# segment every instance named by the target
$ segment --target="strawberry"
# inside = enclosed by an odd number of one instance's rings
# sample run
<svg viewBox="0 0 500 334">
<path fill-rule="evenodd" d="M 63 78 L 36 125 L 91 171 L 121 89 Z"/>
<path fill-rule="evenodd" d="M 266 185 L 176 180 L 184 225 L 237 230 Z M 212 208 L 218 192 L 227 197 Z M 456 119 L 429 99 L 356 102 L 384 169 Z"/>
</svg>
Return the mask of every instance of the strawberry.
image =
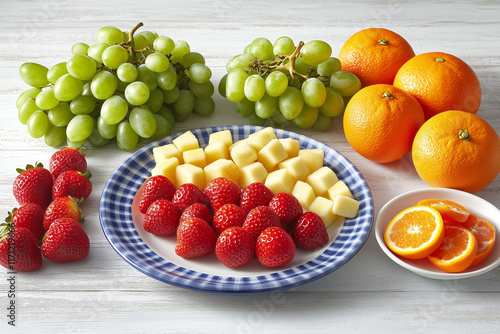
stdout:
<svg viewBox="0 0 500 334">
<path fill-rule="evenodd" d="M 139 205 L 139 209 L 141 213 L 145 214 L 149 206 L 157 200 L 160 199 L 165 199 L 171 202 L 175 192 L 175 188 L 172 182 L 166 177 L 162 175 L 157 175 L 147 179 L 144 183 L 142 192 L 140 198 Z"/>
<path fill-rule="evenodd" d="M 31 271 L 38 270 L 42 265 L 42 258 L 41 253 L 34 235 L 29 229 L 22 227 L 17 227 L 10 225 L 3 230 L 0 235 L 0 264 L 4 267 L 12 271 Z"/>
<path fill-rule="evenodd" d="M 55 262 L 67 262 L 79 260 L 88 256 L 90 245 L 88 236 L 78 221 L 70 218 L 59 218 L 52 223 L 44 238 L 41 248 L 42 253 L 44 257 Z"/>
<path fill-rule="evenodd" d="M 241 190 L 239 186 L 233 181 L 229 179 L 223 177 L 219 177 L 210 181 L 205 188 L 204 192 L 208 199 L 212 212 L 216 212 L 219 208 L 225 204 L 238 204 L 240 199 Z"/>
<path fill-rule="evenodd" d="M 72 170 L 80 172 L 85 173 L 87 169 L 87 162 L 84 154 L 79 150 L 74 148 L 68 147 L 64 147 L 54 153 L 51 157 L 49 161 L 49 169 L 55 181 L 56 178 L 62 173 L 66 171 Z"/>
<path fill-rule="evenodd" d="M 221 262 L 227 267 L 232 268 L 238 268 L 248 263 L 253 256 L 255 249 L 255 241 L 251 235 L 241 227 L 232 227 L 223 231 L 219 236 L 216 243 L 215 250 L 216 255 Z"/>
<path fill-rule="evenodd" d="M 280 218 L 281 226 L 285 231 L 289 232 L 292 226 L 299 218 L 303 214 L 303 209 L 299 201 L 292 194 L 284 193 L 277 193 L 271 200 L 269 204 L 271 208 L 278 216 Z"/>
<path fill-rule="evenodd" d="M 266 206 L 259 206 L 252 209 L 248 214 L 242 227 L 248 232 L 252 235 L 255 241 L 263 231 L 269 227 L 274 227 L 272 226 L 280 227 L 281 225 L 279 218 L 270 207 Z"/>
<path fill-rule="evenodd" d="M 329 236 L 326 229 L 325 225 L 322 219 L 318 214 L 311 212 L 307 212 L 302 215 L 294 226 L 291 235 L 297 247 L 308 250 L 315 249 L 324 246 L 329 240 Z"/>
<path fill-rule="evenodd" d="M 43 238 L 45 231 L 43 225 L 44 211 L 39 205 L 28 203 L 23 205 L 18 208 L 14 208 L 9 214 L 7 218 L 6 217 L 6 222 L 17 228 L 26 228 L 30 230 L 33 234 L 37 242 L 41 242 Z"/>
<path fill-rule="evenodd" d="M 273 197 L 273 192 L 263 184 L 259 182 L 254 182 L 243 189 L 240 199 L 240 207 L 248 213 L 254 208 L 260 206 L 268 206 L 270 201 Z"/>
<path fill-rule="evenodd" d="M 226 204 L 221 207 L 214 213 L 213 220 L 213 226 L 215 231 L 219 234 L 226 229 L 230 227 L 242 227 L 246 217 L 246 212 L 235 204 Z"/>
<path fill-rule="evenodd" d="M 207 207 L 207 206 L 200 203 L 195 203 L 185 209 L 180 218 L 180 220 L 196 217 L 205 220 L 210 226 L 212 223 L 212 215 L 210 211 Z"/>
<path fill-rule="evenodd" d="M 177 231 L 177 241 L 175 249 L 176 254 L 184 258 L 191 258 L 203 256 L 211 253 L 215 247 L 217 237 L 213 229 L 204 220 L 197 218 L 187 218 L 187 219 L 180 221 Z"/>
<path fill-rule="evenodd" d="M 179 216 L 180 216 L 178 207 L 167 200 L 163 199 L 159 199 L 150 205 L 145 215 L 143 224 L 144 230 L 153 234 L 163 236 L 167 236 L 175 234 L 179 223 Z"/>
<path fill-rule="evenodd" d="M 208 201 L 204 193 L 194 184 L 187 183 L 178 187 L 174 194 L 172 201 L 175 205 L 177 205 L 181 213 L 187 208 L 193 204 L 198 203 L 205 204 L 203 205 L 209 206 Z"/>
<path fill-rule="evenodd" d="M 66 171 L 60 174 L 55 181 L 52 190 L 52 198 L 55 199 L 61 197 L 71 197 L 85 201 L 90 195 L 92 191 L 92 184 L 90 180 L 91 174 L 89 170 L 82 174 L 80 171 L 69 170 L 71 171 Z"/>
<path fill-rule="evenodd" d="M 52 223 L 59 218 L 71 218 L 79 222 L 83 222 L 83 216 L 79 206 L 80 202 L 79 200 L 76 200 L 70 197 L 61 197 L 54 200 L 47 208 L 44 214 L 43 225 L 44 229 L 47 231 Z"/>
<path fill-rule="evenodd" d="M 279 227 L 270 227 L 263 231 L 257 240 L 256 247 L 256 256 L 260 263 L 266 267 L 271 268 L 283 266 L 292 261 L 295 255 L 295 245 L 290 235 L 286 231 Z"/>
<path fill-rule="evenodd" d="M 53 179 L 51 174 L 47 169 L 43 168 L 43 164 L 37 163 L 34 165 L 27 165 L 25 170 L 21 169 L 16 170 L 21 174 L 16 177 L 13 186 L 13 194 L 18 203 L 22 205 L 28 203 L 30 203 L 38 205 L 44 209 L 49 205 L 52 199 L 52 193 Z"/>
</svg>

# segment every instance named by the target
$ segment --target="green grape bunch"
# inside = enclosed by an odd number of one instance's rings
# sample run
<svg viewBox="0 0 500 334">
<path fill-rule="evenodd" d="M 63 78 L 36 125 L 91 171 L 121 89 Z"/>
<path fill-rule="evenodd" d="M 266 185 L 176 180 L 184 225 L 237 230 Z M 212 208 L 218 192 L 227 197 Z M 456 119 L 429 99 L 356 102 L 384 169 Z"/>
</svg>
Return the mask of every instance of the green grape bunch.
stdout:
<svg viewBox="0 0 500 334">
<path fill-rule="evenodd" d="M 248 117 L 250 124 L 257 125 L 263 125 L 270 119 L 275 126 L 281 126 L 288 122 L 300 128 L 307 128 L 313 126 L 317 129 L 323 131 L 327 130 L 333 122 L 334 117 L 342 114 L 348 101 L 361 87 L 360 79 L 352 73 L 341 70 L 340 60 L 331 56 L 332 48 L 328 43 L 318 40 L 310 41 L 306 43 L 301 42 L 296 46 L 290 37 L 284 36 L 279 38 L 272 44 L 268 39 L 260 37 L 254 40 L 244 48 L 243 53 L 232 57 L 226 64 L 227 73 L 223 76 L 219 85 L 219 93 L 230 101 L 236 103 L 236 112 L 243 117 Z"/>
<path fill-rule="evenodd" d="M 56 147 L 65 144 L 74 147 L 82 147 L 88 142 L 97 147 L 103 146 L 112 140 L 116 140 L 118 147 L 125 151 L 134 151 L 141 137 L 155 140 L 170 135 L 175 122 L 185 121 L 192 112 L 204 116 L 210 116 L 216 108 L 212 96 L 215 88 L 211 81 L 212 73 L 201 53 L 191 51 L 188 43 L 181 40 L 175 41 L 168 37 L 149 31 L 136 32 L 143 24 L 139 23 L 129 33 L 108 25 L 98 30 L 96 43 L 90 45 L 80 42 L 72 46 L 70 59 L 48 68 L 40 64 L 28 62 L 21 65 L 19 71 L 21 79 L 31 87 L 21 93 L 16 102 L 20 122 L 26 126 L 30 137 L 43 138 L 47 145 Z"/>
</svg>

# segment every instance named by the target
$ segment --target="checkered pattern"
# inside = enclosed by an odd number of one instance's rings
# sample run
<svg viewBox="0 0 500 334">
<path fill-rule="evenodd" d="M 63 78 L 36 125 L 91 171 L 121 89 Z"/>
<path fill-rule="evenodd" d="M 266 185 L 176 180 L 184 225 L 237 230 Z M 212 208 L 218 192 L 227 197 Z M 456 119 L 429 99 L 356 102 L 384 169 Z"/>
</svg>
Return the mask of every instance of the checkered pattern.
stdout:
<svg viewBox="0 0 500 334">
<path fill-rule="evenodd" d="M 330 147 L 310 138 L 292 132 L 276 129 L 276 133 L 279 138 L 289 137 L 300 141 L 302 148 L 318 148 L 325 151 L 325 164 L 334 170 L 340 180 L 344 181 L 360 204 L 359 215 L 354 219 L 346 219 L 343 227 L 335 241 L 320 255 L 306 263 L 290 269 L 256 276 L 234 277 L 212 275 L 183 268 L 164 259 L 151 250 L 138 234 L 133 223 L 131 209 L 135 194 L 150 173 L 155 164 L 152 152 L 154 147 L 171 143 L 180 133 L 165 138 L 152 143 L 139 150 L 123 163 L 112 175 L 105 186 L 101 197 L 99 215 L 102 229 L 111 246 L 132 266 L 147 275 L 164 282 L 177 286 L 194 290 L 218 293 L 243 294 L 270 292 L 288 289 L 324 277 L 341 267 L 357 254 L 366 241 L 372 228 L 373 212 L 373 201 L 369 188 L 361 174 L 346 158 Z M 207 145 L 210 133 L 230 129 L 236 142 L 263 128 L 254 126 L 220 126 L 193 130 L 190 131 L 199 139 L 200 145 Z"/>
</svg>

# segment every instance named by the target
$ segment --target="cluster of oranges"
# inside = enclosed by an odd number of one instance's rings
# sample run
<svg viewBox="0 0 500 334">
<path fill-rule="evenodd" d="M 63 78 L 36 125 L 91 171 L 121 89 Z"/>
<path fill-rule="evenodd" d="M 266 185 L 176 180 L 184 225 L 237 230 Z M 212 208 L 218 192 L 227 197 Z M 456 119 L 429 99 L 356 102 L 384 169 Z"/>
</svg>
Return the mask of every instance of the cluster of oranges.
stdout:
<svg viewBox="0 0 500 334">
<path fill-rule="evenodd" d="M 500 138 L 492 127 L 476 114 L 481 103 L 481 88 L 478 78 L 470 66 L 455 56 L 441 52 L 433 52 L 416 55 L 408 42 L 401 36 L 389 30 L 380 28 L 369 28 L 356 33 L 346 41 L 339 54 L 342 69 L 356 74 L 364 87 L 353 96 L 346 107 L 343 122 L 345 136 L 352 147 L 364 157 L 379 163 L 393 162 L 411 152 L 414 165 L 421 178 L 431 186 L 453 188 L 473 193 L 483 189 L 495 180 L 500 171 Z"/>
</svg>

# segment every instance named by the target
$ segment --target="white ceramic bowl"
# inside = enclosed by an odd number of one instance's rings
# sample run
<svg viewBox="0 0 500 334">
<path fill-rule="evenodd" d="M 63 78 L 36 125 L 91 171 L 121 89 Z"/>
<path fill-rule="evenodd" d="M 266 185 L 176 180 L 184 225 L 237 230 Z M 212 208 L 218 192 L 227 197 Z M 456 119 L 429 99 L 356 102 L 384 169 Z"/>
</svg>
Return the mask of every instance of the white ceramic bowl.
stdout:
<svg viewBox="0 0 500 334">
<path fill-rule="evenodd" d="M 388 257 L 401 266 L 415 273 L 429 278 L 446 280 L 449 279 L 458 279 L 471 277 L 485 273 L 497 267 L 500 263 L 500 242 L 497 235 L 500 231 L 500 210 L 492 204 L 485 200 L 475 195 L 458 190 L 441 188 L 431 188 L 411 191 L 400 195 L 387 202 L 378 213 L 375 223 L 375 233 L 378 244 Z M 496 226 L 497 240 L 495 247 L 486 259 L 479 264 L 462 272 L 456 273 L 450 273 L 442 271 L 430 263 L 427 259 L 413 260 L 403 258 L 396 255 L 389 250 L 384 241 L 384 231 L 387 225 L 396 214 L 409 207 L 417 204 L 417 202 L 426 199 L 445 199 L 453 201 L 466 207 L 469 211 L 486 219 Z"/>
</svg>

